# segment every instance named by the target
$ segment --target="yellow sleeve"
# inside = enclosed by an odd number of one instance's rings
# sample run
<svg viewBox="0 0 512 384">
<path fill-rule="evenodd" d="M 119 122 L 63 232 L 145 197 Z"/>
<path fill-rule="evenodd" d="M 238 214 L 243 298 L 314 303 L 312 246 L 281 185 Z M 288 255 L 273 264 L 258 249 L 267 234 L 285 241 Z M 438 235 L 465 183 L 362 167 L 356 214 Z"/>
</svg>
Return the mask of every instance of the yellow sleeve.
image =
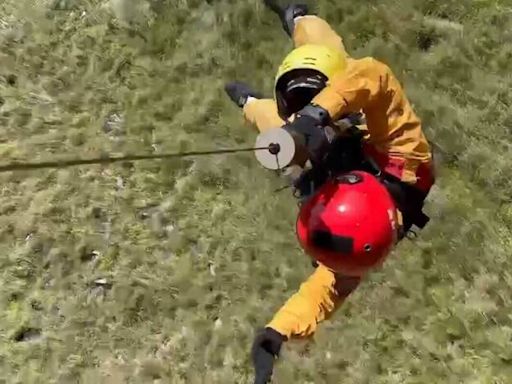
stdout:
<svg viewBox="0 0 512 384">
<path fill-rule="evenodd" d="M 331 80 L 329 85 L 325 88 L 314 98 L 312 102 L 322 107 L 328 111 L 333 120 L 339 119 L 341 115 L 348 113 L 353 113 L 364 109 L 373 100 L 379 96 L 386 75 L 384 65 L 371 58 L 364 58 L 366 59 L 356 60 L 349 59 L 346 71 L 336 76 Z"/>
<path fill-rule="evenodd" d="M 246 103 L 243 109 L 245 120 L 251 125 L 256 127 L 259 132 L 264 132 L 270 129 L 280 127 L 286 123 L 279 117 L 276 102 L 272 99 L 256 99 Z"/>
<path fill-rule="evenodd" d="M 319 265 L 314 272 L 300 287 L 299 291 L 293 295 L 275 315 L 271 321 L 267 326 L 275 330 L 288 338 L 297 337 L 302 338 L 310 336 L 316 331 L 318 324 L 332 315 L 347 296 L 356 288 L 360 281 L 360 278 L 356 278 L 336 275 L 325 266 Z"/>
<path fill-rule="evenodd" d="M 388 66 L 372 58 L 366 58 L 359 60 L 349 60 L 346 71 L 334 77 L 327 86 L 311 101 L 327 110 L 331 118 L 335 121 L 345 114 L 362 110 L 365 115 L 369 135 L 367 139 L 377 153 L 384 156 L 379 164 L 384 171 L 399 178 L 405 183 L 414 184 L 418 182 L 420 165 L 431 163 L 431 153 L 430 146 L 423 132 L 421 121 L 414 111 L 399 81 Z"/>
</svg>

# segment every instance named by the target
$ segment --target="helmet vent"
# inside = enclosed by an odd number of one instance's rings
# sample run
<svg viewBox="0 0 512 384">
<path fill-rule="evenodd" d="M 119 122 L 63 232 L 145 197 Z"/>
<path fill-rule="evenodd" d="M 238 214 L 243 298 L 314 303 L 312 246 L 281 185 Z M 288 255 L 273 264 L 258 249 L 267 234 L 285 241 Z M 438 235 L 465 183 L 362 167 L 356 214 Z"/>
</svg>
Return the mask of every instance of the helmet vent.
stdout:
<svg viewBox="0 0 512 384">
<path fill-rule="evenodd" d="M 364 247 L 364 251 L 368 253 L 372 251 L 372 246 L 370 244 L 366 244 Z"/>
<path fill-rule="evenodd" d="M 363 180 L 361 176 L 357 174 L 353 173 L 347 173 L 349 174 L 344 174 L 337 177 L 336 179 L 339 183 L 344 184 L 356 184 L 362 181 Z"/>
</svg>

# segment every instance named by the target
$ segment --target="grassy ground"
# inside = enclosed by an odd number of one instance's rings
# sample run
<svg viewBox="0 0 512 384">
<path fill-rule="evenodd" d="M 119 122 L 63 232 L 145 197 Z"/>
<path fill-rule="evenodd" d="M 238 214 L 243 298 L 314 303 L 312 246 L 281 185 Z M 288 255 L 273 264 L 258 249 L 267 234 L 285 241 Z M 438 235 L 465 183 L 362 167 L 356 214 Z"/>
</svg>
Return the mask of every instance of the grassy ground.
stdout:
<svg viewBox="0 0 512 384">
<path fill-rule="evenodd" d="M 292 231 L 297 206 L 287 192 L 273 192 L 282 182 L 258 166 L 252 154 L 219 157 L 5 174 L 0 176 L 0 383 L 249 383 L 253 373 L 247 357 L 254 329 L 264 324 L 312 270 L 306 257 L 301 254 Z M 348 50 L 356 57 L 371 55 L 388 63 L 402 81 L 424 123 L 428 137 L 438 144 L 439 180 L 426 208 L 434 220 L 416 241 L 402 243 L 382 270 L 376 271 L 308 346 L 288 344 L 275 373 L 277 383 L 342 383 L 346 384 L 429 383 L 503 384 L 512 382 L 512 271 L 512 136 L 512 9 L 506 0 L 460 0 L 358 1 L 322 0 L 317 3 L 319 12 L 343 35 Z M 223 81 L 235 78 L 248 81 L 270 95 L 275 67 L 291 46 L 275 18 L 257 1 L 115 1 L 85 0 L 65 1 L 5 0 L 0 3 L 0 161 L 48 159 L 54 156 L 167 151 L 253 145 L 255 132 L 244 125 L 239 112 L 222 93 Z"/>
</svg>

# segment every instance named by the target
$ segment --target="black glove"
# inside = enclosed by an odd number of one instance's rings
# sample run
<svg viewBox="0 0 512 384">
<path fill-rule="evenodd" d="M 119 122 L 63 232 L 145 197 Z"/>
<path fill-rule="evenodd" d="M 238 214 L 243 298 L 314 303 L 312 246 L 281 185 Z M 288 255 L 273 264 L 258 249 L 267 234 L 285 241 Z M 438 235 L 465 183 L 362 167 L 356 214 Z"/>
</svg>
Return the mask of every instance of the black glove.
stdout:
<svg viewBox="0 0 512 384">
<path fill-rule="evenodd" d="M 241 108 L 243 108 L 247 101 L 249 97 L 253 97 L 257 99 L 263 98 L 259 92 L 254 91 L 250 86 L 245 83 L 237 81 L 233 81 L 225 85 L 225 91 L 229 97 L 235 104 Z"/>
<path fill-rule="evenodd" d="M 264 384 L 269 383 L 272 377 L 274 362 L 280 351 L 283 342 L 286 341 L 286 337 L 271 328 L 266 328 L 258 333 L 253 343 L 252 348 L 251 355 L 255 371 L 255 379 L 254 384 Z"/>
<path fill-rule="evenodd" d="M 293 122 L 286 124 L 283 128 L 291 133 L 296 133 L 303 137 L 312 162 L 321 162 L 329 142 L 323 128 L 328 124 L 330 119 L 328 113 L 321 107 L 313 105 L 309 105 L 297 113 L 296 117 Z"/>
<path fill-rule="evenodd" d="M 296 198 L 303 200 L 307 198 L 313 194 L 318 188 L 326 182 L 328 177 L 328 173 L 326 169 L 322 167 L 317 167 L 304 171 L 293 183 L 294 190 L 293 193 Z"/>
</svg>

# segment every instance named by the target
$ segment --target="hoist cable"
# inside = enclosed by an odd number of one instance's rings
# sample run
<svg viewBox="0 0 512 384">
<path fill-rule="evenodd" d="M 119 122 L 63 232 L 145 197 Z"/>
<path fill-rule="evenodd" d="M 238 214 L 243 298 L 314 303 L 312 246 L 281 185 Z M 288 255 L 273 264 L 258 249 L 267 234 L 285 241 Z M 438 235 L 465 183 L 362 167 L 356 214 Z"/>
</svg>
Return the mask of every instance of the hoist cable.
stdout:
<svg viewBox="0 0 512 384">
<path fill-rule="evenodd" d="M 120 162 L 128 162 L 146 160 L 180 158 L 196 156 L 205 156 L 223 154 L 228 154 L 264 150 L 272 151 L 274 143 L 267 147 L 245 148 L 223 149 L 207 151 L 199 151 L 175 153 L 169 153 L 146 155 L 105 156 L 87 159 L 65 159 L 49 161 L 35 162 L 13 162 L 6 164 L 0 166 L 0 173 L 15 171 L 22 171 L 51 168 L 63 168 L 82 165 L 109 164 Z"/>
</svg>

